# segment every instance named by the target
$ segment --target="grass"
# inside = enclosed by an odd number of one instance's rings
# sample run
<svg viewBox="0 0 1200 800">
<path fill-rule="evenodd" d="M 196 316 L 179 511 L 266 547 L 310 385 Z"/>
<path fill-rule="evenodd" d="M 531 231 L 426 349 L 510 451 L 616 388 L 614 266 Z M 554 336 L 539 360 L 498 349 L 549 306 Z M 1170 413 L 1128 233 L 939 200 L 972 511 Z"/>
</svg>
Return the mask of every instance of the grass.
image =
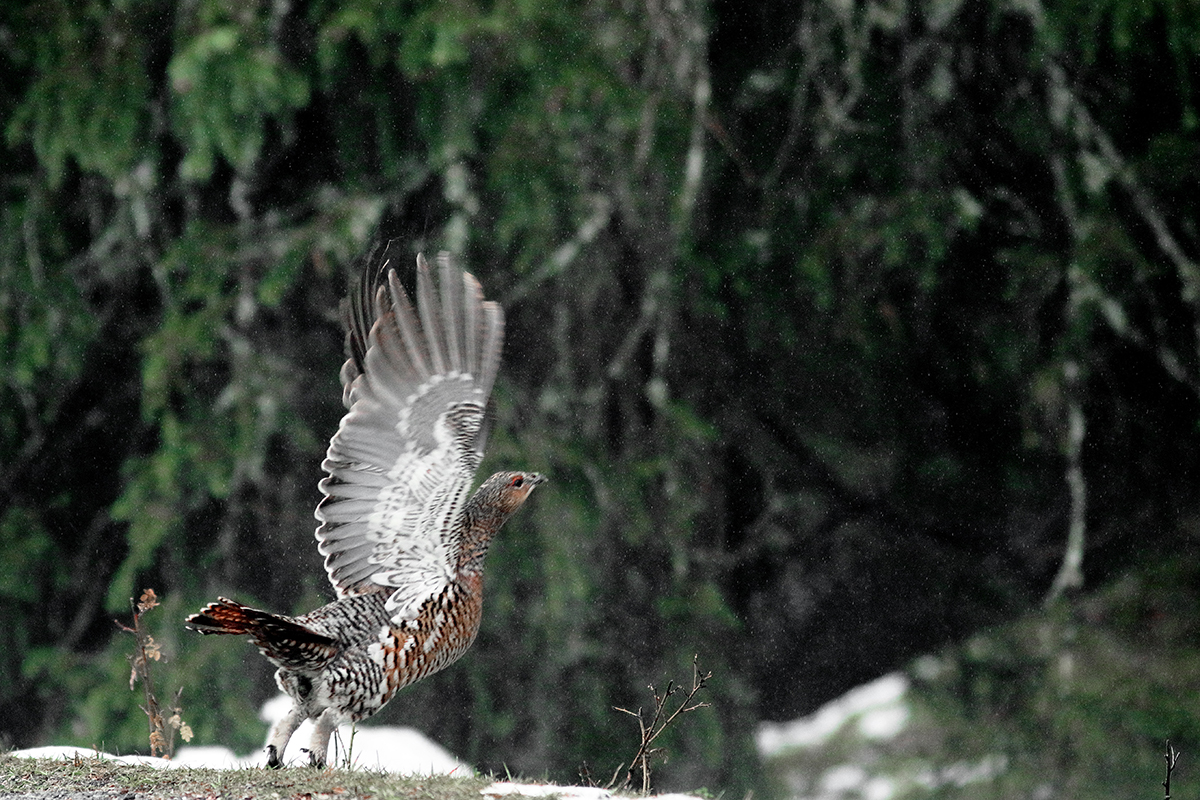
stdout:
<svg viewBox="0 0 1200 800">
<path fill-rule="evenodd" d="M 490 778 L 467 776 L 401 777 L 375 771 L 295 768 L 276 770 L 257 769 L 223 770 L 203 768 L 162 769 L 124 764 L 95 758 L 31 759 L 0 755 L 0 796 L 16 793 L 54 792 L 60 795 L 104 792 L 116 797 L 134 793 L 139 800 L 160 800 L 182 798 L 243 798 L 247 800 L 272 800 L 334 798 L 339 800 L 353 798 L 421 800 L 483 800 L 480 791 L 493 782 Z"/>
</svg>

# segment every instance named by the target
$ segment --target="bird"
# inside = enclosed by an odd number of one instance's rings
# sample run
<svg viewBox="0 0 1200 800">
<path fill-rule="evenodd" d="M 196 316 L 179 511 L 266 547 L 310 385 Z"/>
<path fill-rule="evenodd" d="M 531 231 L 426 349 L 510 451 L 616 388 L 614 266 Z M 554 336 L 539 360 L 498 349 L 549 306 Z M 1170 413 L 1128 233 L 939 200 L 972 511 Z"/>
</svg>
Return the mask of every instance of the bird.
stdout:
<svg viewBox="0 0 1200 800">
<path fill-rule="evenodd" d="M 492 537 L 546 479 L 537 472 L 500 471 L 470 492 L 489 432 L 489 397 L 497 374 L 503 341 L 504 313 L 499 303 L 485 300 L 480 283 L 444 253 L 438 255 L 438 286 L 423 255 L 416 256 L 416 310 L 392 266 L 401 249 L 394 240 L 385 247 L 376 267 L 369 257 L 357 291 L 343 304 L 347 357 L 340 371 L 345 412 L 323 460 L 315 538 L 337 600 L 303 615 L 289 616 L 267 612 L 221 597 L 186 619 L 185 627 L 203 634 L 246 635 L 277 668 L 275 682 L 292 700 L 291 710 L 271 728 L 266 745 L 267 766 L 278 769 L 293 733 L 306 718 L 315 722 L 307 756 L 312 767 L 325 766 L 330 736 L 338 725 L 368 719 L 402 688 L 452 664 L 473 644 L 481 622 L 484 560 Z"/>
</svg>

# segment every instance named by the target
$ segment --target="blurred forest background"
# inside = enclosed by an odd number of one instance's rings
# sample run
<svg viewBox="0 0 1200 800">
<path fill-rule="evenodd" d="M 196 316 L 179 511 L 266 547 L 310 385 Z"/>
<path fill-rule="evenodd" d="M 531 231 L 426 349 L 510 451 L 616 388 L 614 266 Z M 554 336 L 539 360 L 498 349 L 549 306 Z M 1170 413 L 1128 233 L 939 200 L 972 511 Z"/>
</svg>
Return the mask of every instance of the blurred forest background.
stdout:
<svg viewBox="0 0 1200 800">
<path fill-rule="evenodd" d="M 145 720 L 128 688 L 130 643 L 113 625 L 144 586 L 165 602 L 148 620 L 163 645 L 162 692 L 179 685 L 196 742 L 261 747 L 257 706 L 274 692 L 270 665 L 241 640 L 203 640 L 182 630 L 182 617 L 219 593 L 279 611 L 304 612 L 332 598 L 312 537 L 320 460 L 341 413 L 339 299 L 373 237 L 400 237 L 412 251 L 453 250 L 510 315 L 495 429 L 485 468 L 538 469 L 553 480 L 503 533 L 490 556 L 484 629 L 459 665 L 400 694 L 380 719 L 416 726 L 476 766 L 571 781 L 582 763 L 605 777 L 636 748 L 634 722 L 611 708 L 648 706 L 647 684 L 690 680 L 693 653 L 714 673 L 707 708 L 674 730 L 657 788 L 765 789 L 751 737 L 757 721 L 796 718 L 851 687 L 935 652 L 944 668 L 922 672 L 943 754 L 1005 752 L 1009 773 L 1094 798 L 1156 791 L 1167 735 L 1187 754 L 1200 752 L 1200 118 L 1200 6 L 1189 0 L 588 0 L 347 0 L 51 0 L 0 5 L 0 614 L 0 735 L 11 746 L 66 743 L 145 751 Z"/>
</svg>

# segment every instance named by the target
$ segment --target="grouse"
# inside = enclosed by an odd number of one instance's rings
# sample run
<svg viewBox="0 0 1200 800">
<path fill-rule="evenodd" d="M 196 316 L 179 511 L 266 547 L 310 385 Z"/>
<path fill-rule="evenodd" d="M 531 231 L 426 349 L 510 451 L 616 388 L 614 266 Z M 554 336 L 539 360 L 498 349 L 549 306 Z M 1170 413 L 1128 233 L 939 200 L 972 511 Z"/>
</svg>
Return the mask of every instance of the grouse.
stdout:
<svg viewBox="0 0 1200 800">
<path fill-rule="evenodd" d="M 491 538 L 545 478 L 530 472 L 497 472 L 469 493 L 487 439 L 487 404 L 498 367 L 505 323 L 501 305 L 484 299 L 480 283 L 443 253 L 438 257 L 440 292 L 422 255 L 417 257 L 416 311 L 391 265 L 396 247 L 388 245 L 376 270 L 369 267 L 345 309 L 348 357 L 340 372 L 346 413 L 328 447 L 315 533 L 337 601 L 295 618 L 254 609 L 223 597 L 186 619 L 187 627 L 203 634 L 246 634 L 277 668 L 276 683 L 294 701 L 290 712 L 271 729 L 266 747 L 268 767 L 280 767 L 289 738 L 306 718 L 315 721 L 308 757 L 313 766 L 324 766 L 331 734 L 339 724 L 363 720 L 380 710 L 400 689 L 453 663 L 472 645 L 481 621 L 483 563 Z"/>
</svg>

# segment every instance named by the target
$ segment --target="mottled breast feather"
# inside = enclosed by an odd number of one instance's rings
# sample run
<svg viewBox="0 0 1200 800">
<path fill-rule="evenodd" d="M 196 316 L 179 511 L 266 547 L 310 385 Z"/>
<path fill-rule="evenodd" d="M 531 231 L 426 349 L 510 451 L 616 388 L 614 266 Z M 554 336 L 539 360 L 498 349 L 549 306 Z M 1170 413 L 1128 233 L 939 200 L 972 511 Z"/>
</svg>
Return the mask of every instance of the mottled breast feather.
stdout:
<svg viewBox="0 0 1200 800">
<path fill-rule="evenodd" d="M 349 409 L 330 444 L 323 468 L 329 475 L 319 483 L 324 496 L 315 513 L 320 523 L 316 535 L 330 580 L 340 597 L 372 592 L 388 593 L 386 609 L 396 623 L 415 618 L 423 602 L 440 594 L 455 577 L 464 525 L 463 510 L 486 440 L 485 411 L 498 366 L 503 337 L 503 311 L 497 303 L 485 301 L 476 278 L 456 267 L 447 254 L 439 254 L 439 284 L 436 288 L 425 259 L 417 257 L 417 312 L 396 276 L 393 246 L 387 247 L 376 280 L 365 285 L 347 310 L 349 358 L 342 369 L 343 399 Z"/>
</svg>

